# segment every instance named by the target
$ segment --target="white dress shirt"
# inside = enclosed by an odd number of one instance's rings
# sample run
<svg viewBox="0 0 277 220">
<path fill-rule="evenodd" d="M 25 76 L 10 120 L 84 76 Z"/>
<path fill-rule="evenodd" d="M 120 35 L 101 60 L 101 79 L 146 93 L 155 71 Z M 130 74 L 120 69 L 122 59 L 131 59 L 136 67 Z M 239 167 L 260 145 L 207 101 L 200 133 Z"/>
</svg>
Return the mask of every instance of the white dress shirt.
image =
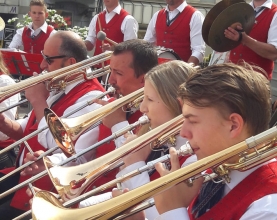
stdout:
<svg viewBox="0 0 277 220">
<path fill-rule="evenodd" d="M 203 59 L 205 51 L 205 43 L 202 37 L 202 26 L 204 19 L 204 18 L 203 14 L 199 11 L 195 11 L 192 16 L 189 24 L 190 26 L 190 37 L 192 54 L 190 55 L 196 57 L 200 63 Z M 159 11 L 153 15 L 153 16 L 149 23 L 144 39 L 145 40 L 153 44 L 156 44 L 157 37 L 156 36 L 156 24 L 157 18 Z M 168 11 L 169 17 L 170 20 L 174 18 L 177 14 L 182 12 L 188 4 L 185 0 L 179 7 L 172 11 L 169 11 L 169 9 L 167 5 L 166 7 L 166 11 Z M 170 48 L 168 49 L 173 49 L 174 51 L 174 48 Z"/>
<path fill-rule="evenodd" d="M 274 15 L 270 25 L 270 27 L 268 31 L 268 36 L 267 43 L 273 45 L 277 49 L 277 16 L 277 11 Z M 265 7 L 271 9 L 273 3 L 272 0 L 267 0 L 265 3 L 258 7 L 254 8 L 254 7 L 253 0 L 250 4 L 254 9 L 255 11 L 259 11 L 261 7 Z M 261 14 L 263 10 L 259 12 L 256 17 L 257 17 Z"/>
<path fill-rule="evenodd" d="M 130 16 L 132 15 L 127 15 L 124 19 L 121 25 L 121 31 L 124 35 L 123 41 L 126 41 L 132 39 L 136 39 L 137 37 L 138 28 L 138 24 L 134 17 Z M 92 19 L 89 26 L 89 30 L 88 35 L 86 39 L 86 41 L 88 41 L 95 45 L 97 38 L 96 28 L 96 24 L 98 16 L 98 14 L 92 18 Z M 106 11 L 105 17 L 106 23 L 109 23 L 112 18 L 117 14 L 120 14 L 121 8 L 121 7 L 119 4 L 114 10 L 109 13 L 108 12 L 105 8 L 104 11 Z"/>
<path fill-rule="evenodd" d="M 277 211 L 276 207 L 277 201 L 277 194 L 271 194 L 266 196 L 265 196 L 258 200 L 257 200 L 250 205 L 246 211 L 239 220 L 260 220 L 264 219 L 277 220 Z M 257 169 L 262 166 L 270 162 L 276 161 L 276 159 L 273 159 L 268 162 L 262 164 L 247 171 L 243 172 L 235 171 L 231 171 L 230 175 L 231 181 L 230 183 L 226 183 L 224 190 L 224 196 L 228 194 L 233 188 L 249 175 Z M 177 219 L 188 220 L 190 219 L 186 208 L 178 208 L 164 213 L 155 220 L 168 220 Z"/>
<path fill-rule="evenodd" d="M 19 93 L 15 95 L 7 99 L 6 99 L 0 103 L 0 110 L 5 109 L 10 106 L 15 104 L 19 102 L 20 98 L 20 94 Z M 5 74 L 1 74 L 0 77 L 0 88 L 6 86 L 12 85 L 16 83 L 15 82 L 9 75 Z M 16 107 L 2 113 L 4 116 L 12 120 L 15 120 L 15 118 L 17 111 L 17 107 Z M 1 131 L 0 134 L 0 141 L 3 141 L 8 139 L 9 137 L 3 133 Z"/>
<path fill-rule="evenodd" d="M 98 142 L 99 129 L 98 126 L 84 133 L 80 136 L 75 144 L 75 149 L 77 153 L 86 148 Z M 74 104 L 70 106 L 65 110 L 63 116 L 75 109 L 83 105 L 88 101 L 93 99 L 102 93 L 101 91 L 95 91 L 91 91 L 87 93 L 78 99 Z M 49 129 L 47 129 L 38 134 L 38 142 L 47 149 L 49 149 L 57 146 L 57 145 Z M 55 102 L 63 93 L 68 94 L 75 86 L 82 81 L 79 81 L 67 86 L 64 92 L 60 92 L 57 94 L 51 93 L 47 101 L 48 106 Z M 94 158 L 95 151 L 90 151 L 84 155 L 80 157 L 75 161 L 69 163 L 64 166 L 69 166 L 86 163 Z M 93 104 L 82 109 L 68 117 L 69 118 L 76 117 L 85 114 L 94 110 L 102 106 L 98 104 Z M 67 158 L 63 153 L 58 153 L 62 151 L 57 149 L 56 153 L 47 157 L 55 164 L 59 163 Z M 45 118 L 42 118 L 38 125 L 38 130 L 48 125 L 47 124 Z M 28 119 L 29 118 L 25 118 L 24 120 L 20 122 L 22 129 L 24 130 L 26 126 Z M 20 159 L 20 163 L 22 163 L 24 154 L 22 152 Z"/>
<path fill-rule="evenodd" d="M 9 46 L 9 48 L 12 48 L 21 49 L 19 48 L 23 46 L 22 36 L 24 28 L 23 26 L 22 28 L 18 29 L 11 42 Z M 44 22 L 44 24 L 39 28 L 35 30 L 33 28 L 31 23 L 28 25 L 27 26 L 31 31 L 31 35 L 35 35 L 36 37 L 42 30 L 45 33 L 47 33 L 47 26 L 48 26 L 46 22 Z M 50 33 L 49 37 L 50 36 L 56 32 L 56 30 L 54 30 Z"/>
</svg>

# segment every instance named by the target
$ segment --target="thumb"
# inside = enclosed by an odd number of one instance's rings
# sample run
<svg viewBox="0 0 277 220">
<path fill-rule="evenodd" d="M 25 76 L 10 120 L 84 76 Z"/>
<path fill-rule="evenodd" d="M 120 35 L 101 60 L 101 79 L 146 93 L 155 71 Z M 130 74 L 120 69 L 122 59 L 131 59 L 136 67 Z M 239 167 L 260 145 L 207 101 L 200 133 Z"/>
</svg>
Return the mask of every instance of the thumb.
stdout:
<svg viewBox="0 0 277 220">
<path fill-rule="evenodd" d="M 33 76 L 35 76 L 40 75 L 36 72 L 33 72 Z"/>
<path fill-rule="evenodd" d="M 96 99 L 94 102 L 94 103 L 99 104 L 103 106 L 109 103 L 109 102 L 99 99 Z"/>
</svg>

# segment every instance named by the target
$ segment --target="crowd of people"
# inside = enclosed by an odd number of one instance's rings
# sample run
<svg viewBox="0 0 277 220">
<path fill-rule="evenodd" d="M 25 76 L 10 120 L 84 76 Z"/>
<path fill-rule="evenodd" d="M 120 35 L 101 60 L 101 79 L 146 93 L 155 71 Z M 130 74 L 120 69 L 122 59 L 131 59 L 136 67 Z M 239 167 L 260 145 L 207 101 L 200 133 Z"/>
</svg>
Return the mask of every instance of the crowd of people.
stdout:
<svg viewBox="0 0 277 220">
<path fill-rule="evenodd" d="M 42 0 L 31 0 L 29 14 L 33 21 L 30 25 L 18 30 L 9 47 L 13 48 L 24 47 L 25 52 L 42 54 L 43 58 L 39 68 L 48 72 L 61 71 L 65 68 L 87 59 L 87 52 L 95 48 L 95 56 L 111 49 L 112 53 L 109 63 L 110 73 L 108 84 L 116 89 L 112 99 L 108 95 L 100 99 L 94 99 L 106 90 L 97 79 L 74 79 L 75 75 L 71 76 L 72 83 L 68 84 L 61 90 L 48 91 L 45 83 L 38 83 L 25 90 L 26 97 L 32 106 L 32 110 L 25 119 L 16 119 L 16 108 L 0 113 L 0 148 L 4 148 L 37 130 L 47 127 L 47 122 L 44 116 L 44 108 L 51 108 L 58 117 L 63 117 L 79 107 L 86 106 L 80 110 L 72 114 L 67 118 L 74 118 L 90 112 L 143 88 L 144 96 L 139 108 L 118 108 L 106 115 L 97 126 L 92 125 L 74 141 L 74 148 L 77 154 L 136 121 L 143 115 L 148 117 L 149 123 L 98 147 L 64 165 L 70 167 L 87 163 L 122 148 L 128 143 L 135 143 L 136 139 L 145 137 L 152 130 L 181 115 L 183 122 L 180 132 L 161 146 L 154 141 L 121 158 L 123 165 L 100 177 L 92 183 L 88 190 L 97 188 L 114 179 L 126 175 L 167 154 L 170 154 L 170 163 L 156 163 L 155 169 L 146 171 L 123 182 L 120 189 L 106 189 L 105 193 L 93 196 L 81 202 L 78 208 L 86 208 L 114 197 L 123 196 L 164 176 L 169 175 L 182 168 L 201 161 L 206 165 L 205 159 L 244 141 L 248 138 L 259 134 L 268 129 L 271 116 L 271 98 L 269 81 L 272 77 L 273 63 L 277 58 L 277 38 L 275 34 L 277 26 L 277 6 L 270 0 L 253 0 L 250 4 L 256 12 L 256 21 L 249 35 L 245 33 L 242 26 L 228 27 L 224 32 L 225 37 L 234 41 L 241 41 L 240 45 L 230 51 L 230 63 L 212 65 L 202 69 L 195 67 L 202 62 L 205 51 L 205 44 L 201 34 L 204 16 L 184 0 L 166 0 L 167 6 L 154 14 L 148 26 L 144 39 L 137 39 L 138 22 L 121 7 L 118 0 L 104 0 L 105 7 L 104 11 L 94 16 L 90 24 L 87 39 L 83 40 L 75 33 L 68 31 L 56 31 L 45 22 L 47 15 L 47 8 Z M 197 178 L 191 185 L 183 181 L 172 187 L 153 196 L 155 205 L 127 218 L 132 219 L 164 220 L 179 219 L 277 219 L 277 210 L 274 206 L 277 202 L 277 162 L 273 156 L 244 171 L 228 169 L 222 174 L 215 166 L 201 171 L 204 177 L 215 171 L 217 176 L 215 180 L 205 181 L 203 177 Z M 0 182 L 0 193 L 3 193 L 46 169 L 40 157 L 46 150 L 58 147 L 50 129 L 44 129 L 42 132 L 21 144 L 18 155 L 11 153 L 0 154 L 0 174 L 1 178 L 23 164 L 33 162 L 21 172 L 13 175 Z M 0 219 L 12 219 L 31 209 L 33 191 L 26 186 L 0 199 Z M 159 64 L 156 45 L 172 49 L 180 56 L 181 60 L 174 60 Z M 0 53 L 0 87 L 14 84 Z M 57 192 L 50 178 L 46 176 L 32 183 L 38 190 Z M 53 164 L 59 164 L 68 157 L 59 148 L 45 158 Z M 15 95 L 0 102 L 0 107 L 5 108 L 19 101 L 19 96 Z M 178 150 L 185 144 L 190 146 L 193 151 L 192 155 L 179 157 Z M 112 45 L 107 41 L 102 41 L 96 38 L 98 31 L 104 31 L 107 37 L 117 43 Z M 222 161 L 227 164 L 237 163 L 239 154 Z M 84 105 L 93 100 L 93 105 Z M 100 64 L 92 68 L 103 68 Z M 254 154 L 254 150 L 249 151 Z"/>
</svg>

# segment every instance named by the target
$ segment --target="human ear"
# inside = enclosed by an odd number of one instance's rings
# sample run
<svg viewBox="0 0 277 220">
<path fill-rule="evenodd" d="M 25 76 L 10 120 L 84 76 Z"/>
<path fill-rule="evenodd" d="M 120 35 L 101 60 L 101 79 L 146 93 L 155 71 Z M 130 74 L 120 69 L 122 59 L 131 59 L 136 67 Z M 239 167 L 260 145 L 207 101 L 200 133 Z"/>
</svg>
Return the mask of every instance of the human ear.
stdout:
<svg viewBox="0 0 277 220">
<path fill-rule="evenodd" d="M 245 124 L 243 119 L 242 116 L 236 113 L 232 113 L 229 117 L 230 125 L 230 131 L 231 137 L 235 137 L 239 136 L 242 132 L 243 128 Z"/>
</svg>

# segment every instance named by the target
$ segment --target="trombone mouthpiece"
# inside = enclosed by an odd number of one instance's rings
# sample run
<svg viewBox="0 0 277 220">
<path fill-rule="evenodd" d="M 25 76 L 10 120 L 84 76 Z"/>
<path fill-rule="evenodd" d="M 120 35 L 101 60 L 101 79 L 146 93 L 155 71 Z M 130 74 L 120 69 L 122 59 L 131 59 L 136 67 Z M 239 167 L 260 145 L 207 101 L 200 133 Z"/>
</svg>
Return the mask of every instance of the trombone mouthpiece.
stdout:
<svg viewBox="0 0 277 220">
<path fill-rule="evenodd" d="M 149 118 L 145 115 L 141 116 L 138 120 L 139 124 L 142 125 L 149 123 Z"/>
<path fill-rule="evenodd" d="M 102 31 L 99 31 L 97 34 L 97 39 L 103 41 L 106 39 L 106 33 Z"/>
<path fill-rule="evenodd" d="M 178 151 L 178 155 L 180 156 L 193 155 L 194 153 L 194 152 L 190 145 L 188 141 L 187 140 L 186 144 L 182 145 Z"/>
</svg>

